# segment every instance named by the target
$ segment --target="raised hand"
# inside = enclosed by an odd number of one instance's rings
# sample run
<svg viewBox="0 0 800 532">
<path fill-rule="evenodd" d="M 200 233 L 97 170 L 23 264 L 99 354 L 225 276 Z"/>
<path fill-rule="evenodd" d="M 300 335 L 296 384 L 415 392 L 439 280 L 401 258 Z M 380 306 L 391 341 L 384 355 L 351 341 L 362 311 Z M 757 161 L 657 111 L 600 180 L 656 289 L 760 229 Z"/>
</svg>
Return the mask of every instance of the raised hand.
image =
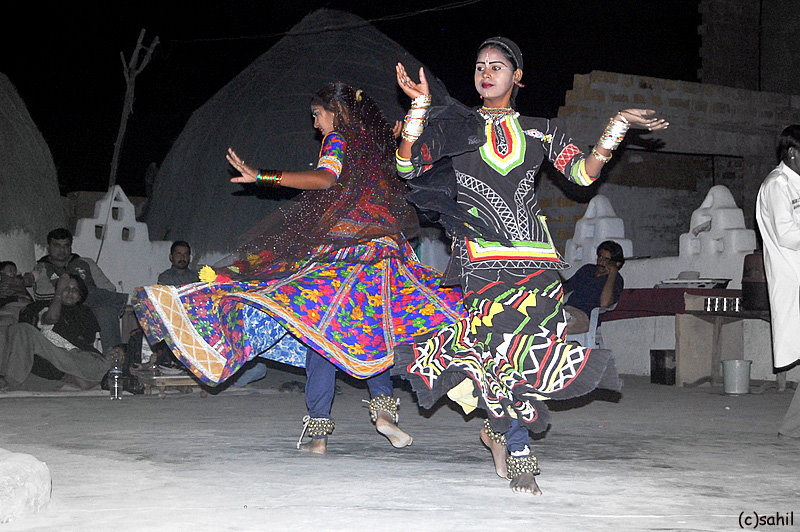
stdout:
<svg viewBox="0 0 800 532">
<path fill-rule="evenodd" d="M 665 129 L 669 126 L 669 122 L 662 118 L 655 117 L 655 110 L 633 108 L 620 111 L 618 114 L 626 119 L 632 127 L 648 129 L 648 130 L 653 131 Z"/>
<path fill-rule="evenodd" d="M 232 148 L 228 148 L 226 156 L 227 161 L 237 170 L 241 173 L 241 176 L 231 178 L 230 181 L 234 183 L 255 183 L 258 170 L 251 167 L 245 164 L 244 160 L 237 155 Z"/>
<path fill-rule="evenodd" d="M 420 67 L 419 72 L 419 83 L 414 82 L 407 73 L 405 68 L 399 61 L 396 66 L 397 82 L 404 93 L 412 99 L 422 95 L 429 95 L 430 93 L 428 82 L 425 76 L 423 67 Z"/>
</svg>

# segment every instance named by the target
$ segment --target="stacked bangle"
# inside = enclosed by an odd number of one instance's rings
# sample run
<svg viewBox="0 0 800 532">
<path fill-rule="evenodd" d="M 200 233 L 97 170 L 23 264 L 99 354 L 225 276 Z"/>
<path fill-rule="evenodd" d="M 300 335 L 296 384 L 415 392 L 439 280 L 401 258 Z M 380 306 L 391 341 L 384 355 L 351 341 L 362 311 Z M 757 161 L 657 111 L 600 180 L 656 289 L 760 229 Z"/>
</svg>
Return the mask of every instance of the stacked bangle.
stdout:
<svg viewBox="0 0 800 532">
<path fill-rule="evenodd" d="M 412 101 L 411 108 L 406 116 L 404 120 L 404 125 L 402 133 L 402 139 L 412 143 L 416 141 L 422 133 L 424 129 L 424 124 L 427 111 L 431 103 L 431 96 L 426 94 L 419 96 Z"/>
<path fill-rule="evenodd" d="M 395 154 L 396 160 L 396 169 L 400 175 L 407 174 L 413 171 L 413 165 L 410 160 L 399 155 L 399 150 L 396 150 Z"/>
<path fill-rule="evenodd" d="M 612 151 L 617 148 L 623 139 L 629 128 L 629 123 L 620 113 L 610 119 L 602 135 L 597 143 L 598 146 Z"/>
<path fill-rule="evenodd" d="M 256 176 L 256 182 L 262 184 L 275 187 L 281 186 L 282 176 L 282 171 L 278 170 L 268 170 L 260 169 Z"/>
</svg>

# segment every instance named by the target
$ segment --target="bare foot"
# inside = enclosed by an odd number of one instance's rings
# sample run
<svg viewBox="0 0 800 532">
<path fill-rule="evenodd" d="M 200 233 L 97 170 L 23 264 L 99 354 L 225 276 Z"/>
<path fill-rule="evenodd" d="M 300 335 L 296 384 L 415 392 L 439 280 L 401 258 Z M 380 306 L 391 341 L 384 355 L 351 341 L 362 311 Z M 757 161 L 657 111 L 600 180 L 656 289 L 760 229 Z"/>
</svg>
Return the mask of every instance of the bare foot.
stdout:
<svg viewBox="0 0 800 532">
<path fill-rule="evenodd" d="M 542 493 L 535 480 L 535 476 L 531 473 L 522 473 L 521 475 L 511 480 L 510 486 L 513 491 L 517 493 L 529 493 L 533 495 L 541 495 Z"/>
<path fill-rule="evenodd" d="M 386 437 L 395 448 L 402 448 L 411 445 L 413 441 L 413 437 L 406 433 L 394 424 L 392 420 L 391 415 L 387 412 L 378 410 L 377 414 L 376 429 L 379 433 Z"/>
<path fill-rule="evenodd" d="M 508 473 L 506 461 L 506 445 L 492 440 L 483 427 L 480 433 L 480 438 L 482 442 L 491 452 L 497 475 L 502 478 L 508 479 Z"/>
<path fill-rule="evenodd" d="M 298 447 L 299 451 L 309 452 L 317 454 L 326 454 L 327 448 L 327 436 L 320 438 L 313 438 L 308 442 L 300 444 Z"/>
<path fill-rule="evenodd" d="M 65 374 L 61 380 L 66 383 L 73 386 L 77 387 L 82 391 L 89 390 L 97 386 L 99 383 L 86 380 L 69 374 Z"/>
</svg>

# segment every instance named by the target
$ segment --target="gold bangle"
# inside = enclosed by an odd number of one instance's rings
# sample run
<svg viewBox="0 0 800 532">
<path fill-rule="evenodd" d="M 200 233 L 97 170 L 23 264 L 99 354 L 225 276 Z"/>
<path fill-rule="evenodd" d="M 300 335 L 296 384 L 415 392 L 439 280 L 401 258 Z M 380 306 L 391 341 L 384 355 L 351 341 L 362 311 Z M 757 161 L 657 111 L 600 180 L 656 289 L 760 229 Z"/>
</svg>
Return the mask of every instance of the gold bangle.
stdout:
<svg viewBox="0 0 800 532">
<path fill-rule="evenodd" d="M 603 163 L 606 163 L 612 159 L 613 154 L 609 154 L 608 156 L 603 155 L 597 151 L 597 149 L 593 147 L 591 151 L 591 155 L 592 155 L 597 159 Z"/>
</svg>

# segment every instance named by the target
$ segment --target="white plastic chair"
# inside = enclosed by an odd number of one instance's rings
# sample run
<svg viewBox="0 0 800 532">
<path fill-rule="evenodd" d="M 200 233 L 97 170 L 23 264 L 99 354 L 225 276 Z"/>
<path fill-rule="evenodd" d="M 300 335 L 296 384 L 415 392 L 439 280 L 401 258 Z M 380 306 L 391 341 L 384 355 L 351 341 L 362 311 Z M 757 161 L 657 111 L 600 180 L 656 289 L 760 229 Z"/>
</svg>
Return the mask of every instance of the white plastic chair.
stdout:
<svg viewBox="0 0 800 532">
<path fill-rule="evenodd" d="M 600 314 L 613 310 L 617 304 L 615 303 L 608 307 L 596 307 L 592 309 L 589 318 L 589 329 L 585 332 L 565 335 L 568 342 L 577 343 L 583 347 L 602 349 L 602 337 L 599 333 L 599 318 Z"/>
</svg>

